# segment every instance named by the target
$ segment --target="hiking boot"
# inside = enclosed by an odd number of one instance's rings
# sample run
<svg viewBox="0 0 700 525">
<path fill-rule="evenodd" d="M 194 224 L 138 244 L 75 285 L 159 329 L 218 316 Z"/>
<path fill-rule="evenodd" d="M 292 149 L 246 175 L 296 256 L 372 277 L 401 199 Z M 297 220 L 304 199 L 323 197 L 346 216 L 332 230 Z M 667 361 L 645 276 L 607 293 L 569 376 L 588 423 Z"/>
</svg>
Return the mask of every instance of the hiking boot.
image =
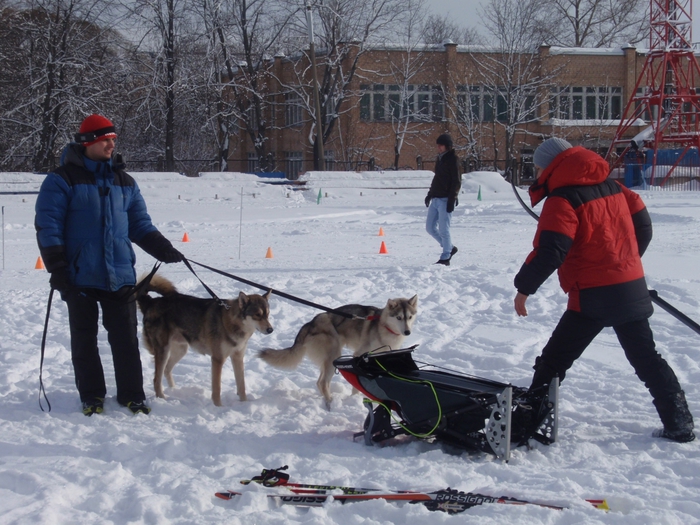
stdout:
<svg viewBox="0 0 700 525">
<path fill-rule="evenodd" d="M 149 414 L 152 409 L 146 405 L 144 401 L 132 401 L 128 402 L 124 405 L 134 414 L 142 413 Z"/>
<path fill-rule="evenodd" d="M 458 252 L 458 248 L 457 247 L 453 245 L 453 247 L 450 253 L 450 259 Z"/>
<path fill-rule="evenodd" d="M 89 417 L 93 414 L 99 414 L 103 413 L 104 398 L 93 398 L 82 403 L 82 411 L 84 415 Z"/>
<path fill-rule="evenodd" d="M 515 447 L 525 444 L 537 431 L 545 414 L 543 404 L 544 397 L 548 389 L 543 387 L 537 389 L 518 392 L 514 395 L 514 402 L 515 408 L 511 415 L 511 442 Z"/>
<path fill-rule="evenodd" d="M 664 428 L 660 429 L 657 429 L 652 432 L 652 437 L 659 438 L 663 438 L 671 440 L 680 443 L 687 443 L 693 441 L 695 437 L 694 433 L 690 430 L 685 430 L 676 432 L 672 432 Z"/>
<path fill-rule="evenodd" d="M 695 437 L 692 431 L 694 427 L 693 418 L 689 410 L 683 390 L 679 392 L 652 400 L 663 424 L 663 428 L 653 432 L 653 437 L 660 437 L 683 443 L 692 441 Z"/>
<path fill-rule="evenodd" d="M 439 264 L 447 266 L 450 266 L 450 259 L 440 259 L 434 264 Z"/>
</svg>

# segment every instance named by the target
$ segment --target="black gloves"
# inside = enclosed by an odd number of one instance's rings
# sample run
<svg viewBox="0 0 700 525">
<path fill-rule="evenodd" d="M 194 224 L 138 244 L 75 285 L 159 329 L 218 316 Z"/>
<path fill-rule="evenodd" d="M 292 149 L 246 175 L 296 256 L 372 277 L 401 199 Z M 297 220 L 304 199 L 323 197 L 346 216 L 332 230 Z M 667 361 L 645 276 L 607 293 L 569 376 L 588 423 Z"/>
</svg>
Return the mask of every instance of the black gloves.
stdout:
<svg viewBox="0 0 700 525">
<path fill-rule="evenodd" d="M 64 266 L 56 269 L 51 273 L 49 282 L 51 287 L 61 293 L 67 292 L 71 289 L 72 285 L 70 281 L 68 269 Z"/>
<path fill-rule="evenodd" d="M 428 207 L 429 207 L 431 200 L 430 194 L 425 197 L 425 206 Z"/>
<path fill-rule="evenodd" d="M 456 198 L 448 198 L 446 209 L 446 210 L 449 214 L 453 212 L 456 205 L 458 205 L 458 199 Z"/>
<path fill-rule="evenodd" d="M 185 258 L 183 254 L 173 247 L 170 241 L 163 236 L 159 231 L 153 231 L 144 236 L 137 244 L 145 251 L 160 261 L 167 263 L 174 263 L 183 261 Z"/>
<path fill-rule="evenodd" d="M 185 258 L 183 254 L 176 249 L 171 244 L 170 247 L 162 251 L 158 259 L 165 263 L 174 263 L 183 261 Z"/>
</svg>

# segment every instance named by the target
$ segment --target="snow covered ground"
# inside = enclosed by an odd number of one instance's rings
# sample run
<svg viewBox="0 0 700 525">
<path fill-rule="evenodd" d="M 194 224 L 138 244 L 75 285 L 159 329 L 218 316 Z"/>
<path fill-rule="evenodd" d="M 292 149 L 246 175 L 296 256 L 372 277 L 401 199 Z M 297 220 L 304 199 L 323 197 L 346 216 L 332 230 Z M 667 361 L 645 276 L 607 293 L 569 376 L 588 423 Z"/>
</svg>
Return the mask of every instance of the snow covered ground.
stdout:
<svg viewBox="0 0 700 525">
<path fill-rule="evenodd" d="M 0 195 L 4 223 L 0 303 L 0 524 L 35 524 L 360 524 L 418 523 L 527 524 L 700 524 L 700 441 L 682 445 L 649 436 L 660 424 L 647 392 L 626 361 L 611 330 L 603 332 L 572 368 L 561 388 L 559 441 L 555 445 L 516 449 L 509 464 L 483 454 L 455 453 L 425 442 L 407 439 L 394 446 L 368 447 L 351 439 L 367 415 L 361 399 L 340 376 L 332 379 L 333 409 L 327 412 L 315 387 L 318 370 L 306 360 L 295 372 L 273 370 L 254 356 L 261 347 L 288 347 L 300 327 L 319 311 L 276 296 L 270 300 L 274 334 L 252 336 L 246 359 L 247 403 L 236 399 L 232 367 L 225 367 L 222 408 L 210 403 L 209 359 L 191 351 L 175 369 L 176 388 L 166 390 L 167 400 L 153 397 L 153 359 L 142 350 L 146 391 L 152 414 L 132 416 L 115 402 L 112 360 L 103 330 L 99 337 L 108 386 L 105 414 L 83 417 L 72 375 L 66 308 L 55 298 L 49 324 L 43 380 L 53 411 L 42 412 L 38 403 L 40 344 L 49 291 L 47 272 L 33 269 L 38 256 L 33 225 L 34 194 Z M 332 308 L 349 302 L 383 306 L 388 298 L 419 296 L 419 316 L 407 344 L 418 344 L 416 359 L 466 373 L 526 387 L 533 363 L 567 304 L 554 277 L 528 303 L 529 317 L 518 319 L 513 310 L 513 277 L 529 251 L 536 224 L 518 205 L 509 186 L 497 174 L 465 174 L 460 203 L 453 216 L 453 240 L 460 250 L 450 267 L 435 266 L 440 247 L 424 232 L 424 199 L 431 172 L 387 172 L 368 174 L 317 173 L 309 176 L 308 190 L 260 183 L 246 175 L 210 174 L 195 180 L 172 174 L 136 174 L 154 223 L 188 258 Z M 700 320 L 700 192 L 642 192 L 654 222 L 655 236 L 643 260 L 651 289 L 694 319 Z M 446 487 L 568 506 L 563 512 L 532 506 L 483 505 L 454 516 L 429 512 L 422 506 L 376 501 L 309 509 L 276 506 L 265 496 L 279 489 L 239 485 L 238 480 L 287 464 L 292 480 L 391 489 L 437 490 Z M 700 337 L 658 308 L 651 321 L 659 349 L 676 370 L 695 415 L 700 418 Z M 205 289 L 183 264 L 164 265 L 160 271 L 186 293 L 207 297 Z M 197 273 L 221 297 L 259 291 L 203 269 Z M 42 177 L 28 174 L 0 174 L 0 192 L 36 190 Z M 246 493 L 237 501 L 222 501 L 212 495 L 223 488 Z M 137 248 L 137 272 L 149 271 L 155 261 Z M 607 497 L 612 510 L 606 514 L 583 500 Z M 389 254 L 378 254 L 383 240 Z"/>
</svg>

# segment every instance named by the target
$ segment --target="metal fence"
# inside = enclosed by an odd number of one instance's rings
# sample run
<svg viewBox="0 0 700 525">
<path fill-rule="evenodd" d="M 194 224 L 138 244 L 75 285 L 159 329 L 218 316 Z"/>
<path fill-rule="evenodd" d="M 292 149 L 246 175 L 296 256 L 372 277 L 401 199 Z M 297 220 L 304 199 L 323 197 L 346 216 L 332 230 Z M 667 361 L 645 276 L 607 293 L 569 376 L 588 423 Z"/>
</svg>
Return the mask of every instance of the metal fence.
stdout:
<svg viewBox="0 0 700 525">
<path fill-rule="evenodd" d="M 653 150 L 642 152 L 629 152 L 622 167 L 613 170 L 610 177 L 619 181 L 627 187 L 660 191 L 700 191 L 700 156 L 697 150 L 691 150 L 681 157 L 683 150 L 663 150 L 658 152 L 656 165 L 652 170 Z M 461 167 L 463 174 L 475 171 L 499 171 L 509 182 L 514 176 L 516 185 L 531 185 L 535 180 L 535 170 L 531 154 L 522 154 L 520 158 L 514 160 L 507 165 L 504 161 L 495 161 L 491 159 L 470 158 L 462 159 Z M 233 171 L 248 173 L 273 173 L 293 181 L 302 173 L 312 170 L 309 162 L 304 162 L 299 170 L 288 170 L 285 161 L 268 163 L 268 170 L 254 170 L 256 163 L 249 159 L 229 159 L 229 168 Z M 373 157 L 366 160 L 346 161 L 326 159 L 325 171 L 394 171 L 394 166 L 383 167 Z M 219 161 L 211 159 L 176 159 L 176 171 L 189 176 L 197 176 L 203 172 L 219 172 Z M 165 172 L 163 157 L 153 159 L 142 160 L 136 159 L 127 159 L 128 170 L 138 172 Z M 31 156 L 14 156 L 5 171 L 31 171 Z M 419 155 L 412 166 L 408 164 L 400 166 L 399 170 L 434 170 L 435 159 L 423 160 Z"/>
<path fill-rule="evenodd" d="M 628 187 L 654 190 L 659 191 L 700 191 L 700 156 L 697 149 L 690 149 L 686 151 L 682 149 L 657 150 L 655 159 L 653 150 L 630 150 L 624 158 L 624 167 L 618 169 L 611 175 Z"/>
</svg>

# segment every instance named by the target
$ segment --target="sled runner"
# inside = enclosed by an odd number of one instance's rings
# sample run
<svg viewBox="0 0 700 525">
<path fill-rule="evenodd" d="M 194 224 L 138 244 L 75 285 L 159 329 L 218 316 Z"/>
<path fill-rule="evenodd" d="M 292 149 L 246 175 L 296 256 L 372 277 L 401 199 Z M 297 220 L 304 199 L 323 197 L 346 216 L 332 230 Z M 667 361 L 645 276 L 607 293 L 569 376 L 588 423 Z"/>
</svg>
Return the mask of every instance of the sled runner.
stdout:
<svg viewBox="0 0 700 525">
<path fill-rule="evenodd" d="M 364 436 L 365 445 L 370 445 L 404 434 L 438 441 L 461 448 L 487 452 L 507 461 L 512 447 L 525 445 L 531 438 L 548 445 L 556 441 L 558 380 L 538 391 L 530 392 L 526 389 L 486 379 L 461 375 L 437 369 L 431 365 L 426 368 L 419 368 L 411 356 L 415 347 L 379 353 L 370 352 L 358 357 L 344 356 L 334 361 L 334 365 L 345 379 L 366 396 L 365 403 L 368 409 L 363 432 L 357 433 L 356 437 Z"/>
</svg>

